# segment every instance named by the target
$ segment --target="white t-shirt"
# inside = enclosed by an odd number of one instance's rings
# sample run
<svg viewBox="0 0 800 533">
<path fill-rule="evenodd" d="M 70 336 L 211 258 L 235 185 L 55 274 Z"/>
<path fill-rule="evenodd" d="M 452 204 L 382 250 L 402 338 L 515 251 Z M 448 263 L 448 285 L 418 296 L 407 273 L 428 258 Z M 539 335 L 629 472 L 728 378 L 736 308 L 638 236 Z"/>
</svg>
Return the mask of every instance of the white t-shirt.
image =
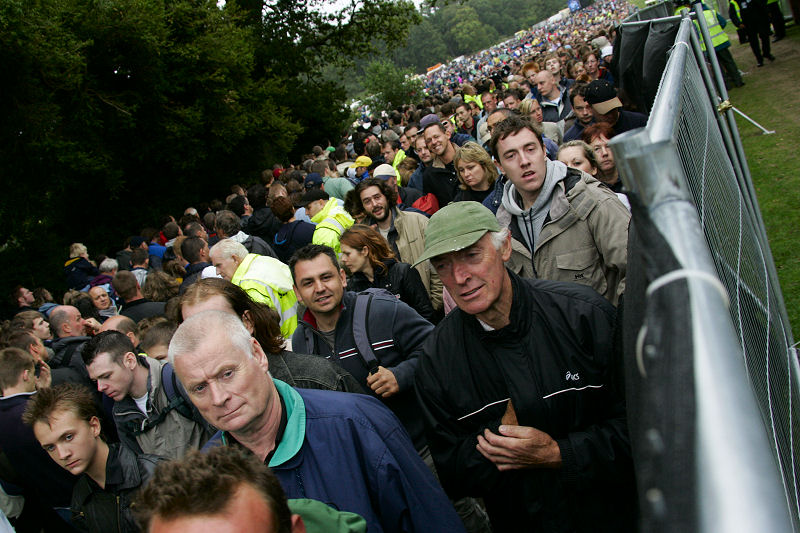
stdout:
<svg viewBox="0 0 800 533">
<path fill-rule="evenodd" d="M 146 392 L 142 397 L 138 398 L 133 398 L 136 404 L 139 409 L 143 414 L 147 415 L 147 401 L 149 393 Z"/>
</svg>

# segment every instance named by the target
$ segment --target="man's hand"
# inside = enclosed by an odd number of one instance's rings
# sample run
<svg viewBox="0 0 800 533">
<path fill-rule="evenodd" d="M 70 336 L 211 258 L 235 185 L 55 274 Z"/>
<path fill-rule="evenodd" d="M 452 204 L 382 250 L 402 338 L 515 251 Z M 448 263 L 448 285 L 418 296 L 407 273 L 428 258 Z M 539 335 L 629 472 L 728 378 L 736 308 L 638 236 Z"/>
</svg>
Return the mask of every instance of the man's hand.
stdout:
<svg viewBox="0 0 800 533">
<path fill-rule="evenodd" d="M 389 370 L 382 366 L 379 366 L 377 371 L 367 377 L 367 384 L 375 393 L 384 398 L 387 398 L 399 392 L 399 386 L 393 373 Z"/>
<path fill-rule="evenodd" d="M 86 325 L 85 330 L 88 335 L 95 335 L 101 331 L 102 325 L 94 318 L 89 318 L 84 320 Z"/>
<path fill-rule="evenodd" d="M 35 378 L 35 385 L 37 390 L 39 390 L 50 387 L 52 382 L 50 367 L 43 361 L 39 361 L 38 363 L 40 371 L 39 376 Z"/>
<path fill-rule="evenodd" d="M 556 468 L 561 466 L 561 454 L 557 443 L 547 434 L 533 427 L 513 425 L 501 425 L 499 428 L 500 436 L 486 429 L 483 435 L 478 435 L 477 449 L 482 455 L 495 464 L 500 471 L 528 468 Z"/>
</svg>

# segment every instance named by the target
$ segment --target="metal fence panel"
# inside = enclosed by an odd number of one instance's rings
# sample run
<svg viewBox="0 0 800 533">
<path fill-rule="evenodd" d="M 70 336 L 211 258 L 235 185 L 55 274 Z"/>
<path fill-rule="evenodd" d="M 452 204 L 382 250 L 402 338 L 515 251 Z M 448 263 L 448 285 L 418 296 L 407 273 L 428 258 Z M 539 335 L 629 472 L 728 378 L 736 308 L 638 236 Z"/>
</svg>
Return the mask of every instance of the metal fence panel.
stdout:
<svg viewBox="0 0 800 533">
<path fill-rule="evenodd" d="M 798 364 L 776 274 L 745 162 L 737 147 L 735 125 L 717 111 L 718 91 L 703 59 L 690 19 L 684 19 L 660 86 L 647 128 L 615 138 L 611 145 L 625 185 L 646 206 L 646 214 L 634 212 L 634 226 L 640 218 L 649 216 L 682 266 L 667 279 L 650 280 L 662 291 L 671 283 L 684 280 L 690 289 L 685 311 L 691 315 L 693 356 L 695 392 L 696 452 L 699 531 L 800 531 L 800 487 L 797 474 L 800 464 L 795 454 L 795 443 L 800 437 L 800 426 L 795 421 L 800 393 Z M 656 354 L 660 347 L 656 341 L 650 347 Z M 657 419 L 665 413 L 649 413 Z"/>
</svg>

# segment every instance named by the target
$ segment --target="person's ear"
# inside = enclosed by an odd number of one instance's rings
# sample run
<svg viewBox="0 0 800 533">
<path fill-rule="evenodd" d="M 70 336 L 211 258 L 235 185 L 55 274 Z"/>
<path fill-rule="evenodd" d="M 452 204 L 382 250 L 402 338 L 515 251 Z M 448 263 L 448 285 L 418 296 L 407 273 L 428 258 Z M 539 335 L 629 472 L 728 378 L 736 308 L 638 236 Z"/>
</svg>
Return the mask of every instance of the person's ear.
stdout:
<svg viewBox="0 0 800 533">
<path fill-rule="evenodd" d="M 126 352 L 123 357 L 123 366 L 130 370 L 134 370 L 138 364 L 136 355 L 132 352 Z"/>
<path fill-rule="evenodd" d="M 92 432 L 93 437 L 96 438 L 100 436 L 101 432 L 101 424 L 99 418 L 96 416 L 92 416 L 88 423 Z"/>
<path fill-rule="evenodd" d="M 269 365 L 268 358 L 266 354 L 258 341 L 254 338 L 251 338 L 251 343 L 253 351 L 253 355 L 259 365 L 263 370 L 266 375 L 269 370 Z"/>
<path fill-rule="evenodd" d="M 347 277 L 344 269 L 340 268 L 339 271 L 341 281 L 343 286 L 347 287 Z"/>
<path fill-rule="evenodd" d="M 512 253 L 511 238 L 510 231 L 503 243 L 500 249 L 501 257 L 504 263 L 510 259 Z"/>
<path fill-rule="evenodd" d="M 306 533 L 307 531 L 306 527 L 302 518 L 299 514 L 293 514 L 291 517 L 291 533 Z"/>
<path fill-rule="evenodd" d="M 241 317 L 241 319 L 246 328 L 252 336 L 254 330 L 254 325 L 251 314 L 249 310 L 245 310 Z"/>
</svg>

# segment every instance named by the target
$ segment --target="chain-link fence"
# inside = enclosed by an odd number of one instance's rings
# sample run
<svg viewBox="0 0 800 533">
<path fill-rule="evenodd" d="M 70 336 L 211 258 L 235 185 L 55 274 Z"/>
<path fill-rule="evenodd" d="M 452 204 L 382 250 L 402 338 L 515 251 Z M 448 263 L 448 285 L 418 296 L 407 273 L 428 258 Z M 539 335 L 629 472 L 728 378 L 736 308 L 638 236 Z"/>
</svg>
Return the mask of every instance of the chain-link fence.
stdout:
<svg viewBox="0 0 800 533">
<path fill-rule="evenodd" d="M 670 21 L 680 26 L 653 104 L 647 128 L 619 136 L 610 143 L 631 200 L 633 216 L 623 321 L 624 325 L 629 416 L 642 512 L 642 531 L 757 531 L 761 532 L 800 531 L 800 464 L 794 450 L 799 439 L 800 371 L 775 270 L 746 163 L 718 66 L 708 69 L 690 18 Z"/>
</svg>

